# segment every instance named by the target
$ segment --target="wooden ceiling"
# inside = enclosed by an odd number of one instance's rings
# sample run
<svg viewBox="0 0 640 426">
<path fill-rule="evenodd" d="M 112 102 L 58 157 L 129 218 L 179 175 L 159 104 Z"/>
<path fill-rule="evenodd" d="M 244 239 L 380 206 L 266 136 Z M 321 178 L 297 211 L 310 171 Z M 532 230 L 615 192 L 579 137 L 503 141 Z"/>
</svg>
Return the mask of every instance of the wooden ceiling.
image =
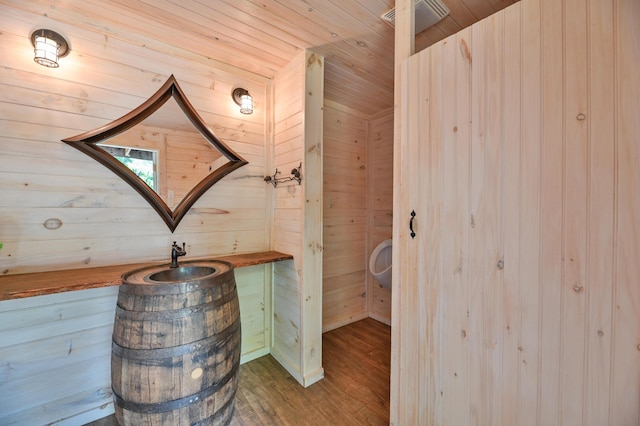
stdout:
<svg viewBox="0 0 640 426">
<path fill-rule="evenodd" d="M 393 106 L 394 42 L 394 29 L 380 19 L 381 15 L 394 6 L 395 0 L 260 0 L 250 1 L 227 0 L 205 2 L 209 5 L 198 12 L 225 27 L 209 26 L 221 40 L 229 40 L 238 51 L 237 60 L 258 64 L 263 68 L 256 71 L 270 78 L 301 49 L 310 48 L 325 56 L 325 98 L 367 114 L 372 114 Z M 444 20 L 416 36 L 416 50 L 420 50 L 517 1 L 513 0 L 443 0 L 451 12 Z M 188 11 L 196 1 L 179 2 L 186 9 L 177 13 L 182 19 L 190 20 Z"/>
<path fill-rule="evenodd" d="M 325 98 L 349 107 L 367 116 L 393 106 L 394 29 L 380 19 L 381 15 L 395 5 L 393 0 L 108 0 L 42 0 L 16 1 L 6 0 L 15 7 L 38 11 L 38 7 L 46 10 L 50 17 L 103 33 L 107 37 L 116 37 L 174 52 L 178 49 L 189 53 L 212 58 L 221 63 L 238 67 L 267 78 L 272 78 L 303 49 L 310 48 L 325 56 Z M 416 51 L 420 50 L 519 0 L 443 0 L 451 11 L 442 21 L 416 36 Z"/>
</svg>

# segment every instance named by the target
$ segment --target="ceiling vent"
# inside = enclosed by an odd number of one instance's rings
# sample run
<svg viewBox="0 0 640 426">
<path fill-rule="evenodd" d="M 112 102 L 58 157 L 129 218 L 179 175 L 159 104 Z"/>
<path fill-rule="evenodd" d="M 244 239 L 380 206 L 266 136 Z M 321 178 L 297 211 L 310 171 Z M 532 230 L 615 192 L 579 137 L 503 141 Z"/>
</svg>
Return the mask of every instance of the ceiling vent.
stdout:
<svg viewBox="0 0 640 426">
<path fill-rule="evenodd" d="M 414 0 L 415 14 L 415 34 L 418 34 L 441 20 L 450 13 L 449 9 L 439 0 Z M 395 18 L 396 12 L 395 7 L 386 12 L 381 16 L 382 20 L 395 27 Z"/>
</svg>

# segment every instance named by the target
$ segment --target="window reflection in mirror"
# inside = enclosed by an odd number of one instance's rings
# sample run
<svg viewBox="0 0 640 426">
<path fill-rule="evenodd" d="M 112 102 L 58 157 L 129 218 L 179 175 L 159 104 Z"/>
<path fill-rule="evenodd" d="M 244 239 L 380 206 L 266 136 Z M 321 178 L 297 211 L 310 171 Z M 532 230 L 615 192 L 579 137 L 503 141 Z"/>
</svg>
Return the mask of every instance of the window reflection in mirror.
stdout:
<svg viewBox="0 0 640 426">
<path fill-rule="evenodd" d="M 110 146 L 105 144 L 99 144 L 103 149 L 130 169 L 152 189 L 157 192 L 158 188 L 157 163 L 158 154 L 157 151 L 138 149 L 131 147 Z"/>
</svg>

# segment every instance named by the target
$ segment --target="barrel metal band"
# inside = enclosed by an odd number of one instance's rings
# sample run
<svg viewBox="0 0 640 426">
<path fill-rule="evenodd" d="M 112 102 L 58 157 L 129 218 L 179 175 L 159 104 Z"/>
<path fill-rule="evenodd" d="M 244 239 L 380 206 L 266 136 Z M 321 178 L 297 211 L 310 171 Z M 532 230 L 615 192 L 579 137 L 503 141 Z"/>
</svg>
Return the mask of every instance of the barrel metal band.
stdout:
<svg viewBox="0 0 640 426">
<path fill-rule="evenodd" d="M 172 411 L 186 407 L 192 404 L 205 399 L 221 389 L 236 373 L 240 364 L 238 359 L 234 364 L 233 368 L 219 381 L 216 382 L 207 388 L 201 391 L 191 395 L 171 401 L 156 403 L 138 403 L 122 399 L 112 387 L 115 403 L 123 409 L 138 413 L 143 413 L 147 414 L 154 413 L 162 413 Z"/>
<path fill-rule="evenodd" d="M 156 365 L 159 359 L 177 357 L 189 354 L 196 356 L 208 351 L 213 347 L 218 349 L 224 346 L 232 335 L 240 328 L 240 322 L 238 318 L 234 323 L 223 331 L 212 336 L 185 344 L 171 347 L 154 349 L 136 349 L 126 348 L 121 346 L 115 342 L 112 342 L 112 352 L 121 358 L 138 361 L 142 365 Z"/>
<path fill-rule="evenodd" d="M 233 393 L 229 399 L 217 412 L 212 415 L 191 425 L 194 426 L 208 426 L 216 423 L 214 422 L 216 421 L 225 414 L 230 405 L 232 405 L 235 401 L 236 390 L 234 389 Z M 229 423 L 224 423 L 227 424 Z"/>
<path fill-rule="evenodd" d="M 171 319 L 188 317 L 198 312 L 213 310 L 237 298 L 237 292 L 229 292 L 221 298 L 210 302 L 190 307 L 171 310 L 155 311 L 132 311 L 121 308 L 120 305 L 116 305 L 116 311 L 119 316 L 129 319 L 155 321 L 163 319 Z"/>
</svg>

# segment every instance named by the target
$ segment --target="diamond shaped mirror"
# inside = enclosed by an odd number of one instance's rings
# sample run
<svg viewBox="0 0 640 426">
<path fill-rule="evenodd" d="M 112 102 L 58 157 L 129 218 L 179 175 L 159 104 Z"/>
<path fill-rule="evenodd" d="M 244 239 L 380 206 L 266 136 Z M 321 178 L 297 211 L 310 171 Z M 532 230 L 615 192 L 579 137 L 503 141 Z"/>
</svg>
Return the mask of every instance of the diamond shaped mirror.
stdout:
<svg viewBox="0 0 640 426">
<path fill-rule="evenodd" d="M 245 160 L 220 141 L 207 126 L 188 100 L 172 75 L 156 93 L 141 105 L 126 115 L 100 128 L 62 140 L 107 167 L 141 194 L 158 213 L 173 232 L 189 209 L 210 187 L 229 173 L 246 164 Z"/>
</svg>

